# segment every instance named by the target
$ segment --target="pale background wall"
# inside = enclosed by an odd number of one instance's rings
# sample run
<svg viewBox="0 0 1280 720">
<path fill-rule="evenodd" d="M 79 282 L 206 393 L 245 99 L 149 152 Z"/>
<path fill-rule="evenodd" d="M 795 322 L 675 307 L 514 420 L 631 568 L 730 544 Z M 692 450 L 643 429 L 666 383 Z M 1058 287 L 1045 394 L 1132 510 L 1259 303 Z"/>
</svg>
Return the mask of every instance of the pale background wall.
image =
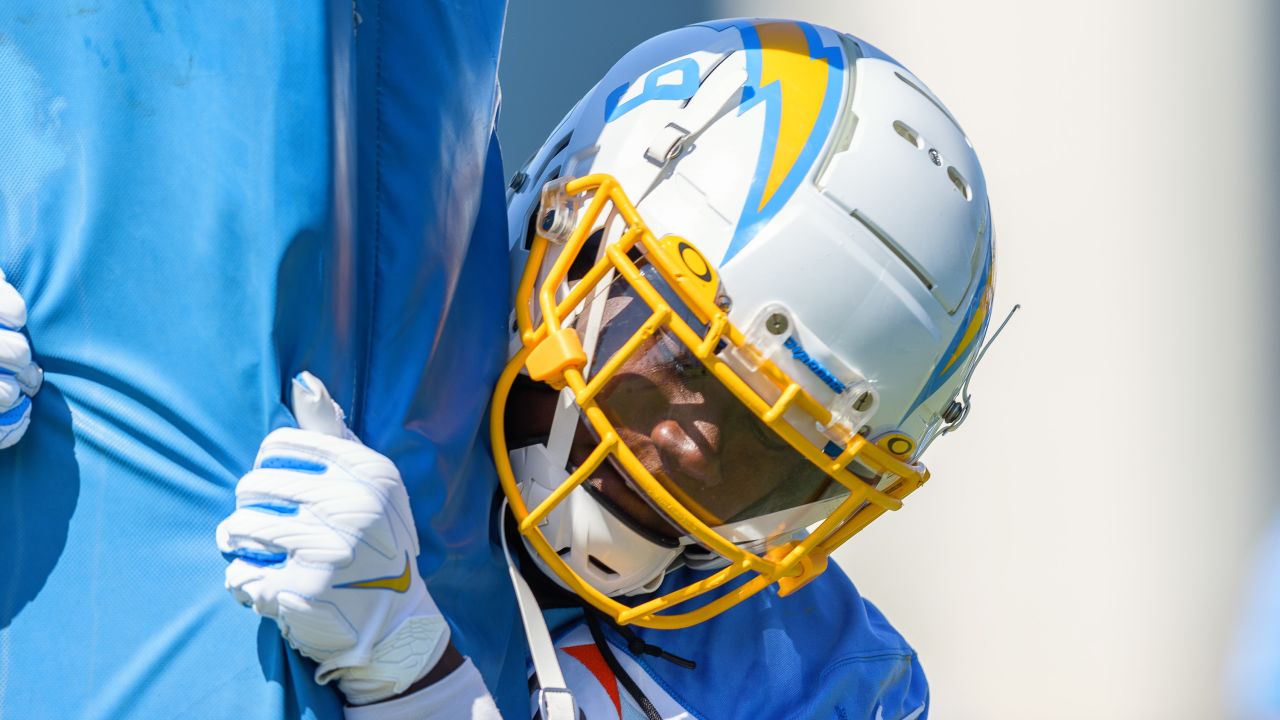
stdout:
<svg viewBox="0 0 1280 720">
<path fill-rule="evenodd" d="M 1274 55 L 1267 43 L 1277 24 L 1266 0 L 1031 3 L 1006 0 L 828 3 L 702 2 L 643 6 L 512 1 L 504 53 L 505 108 L 500 128 L 511 167 L 532 151 L 572 102 L 628 47 L 661 30 L 713 16 L 788 15 L 841 28 L 877 44 L 912 69 L 947 103 L 974 142 L 987 171 L 998 243 L 997 306 L 1025 306 L 974 379 L 975 410 L 964 430 L 936 444 L 928 456 L 935 480 L 909 500 L 906 511 L 878 522 L 847 546 L 838 559 L 920 651 L 933 688 L 936 718 L 1202 719 L 1227 717 L 1224 667 L 1251 547 L 1278 493 L 1267 469 L 1274 463 L 1276 386 L 1270 379 L 1277 328 L 1269 279 L 1277 260 L 1268 232 L 1275 218 Z M 555 87 L 521 73 L 576 53 L 586 57 Z"/>
</svg>

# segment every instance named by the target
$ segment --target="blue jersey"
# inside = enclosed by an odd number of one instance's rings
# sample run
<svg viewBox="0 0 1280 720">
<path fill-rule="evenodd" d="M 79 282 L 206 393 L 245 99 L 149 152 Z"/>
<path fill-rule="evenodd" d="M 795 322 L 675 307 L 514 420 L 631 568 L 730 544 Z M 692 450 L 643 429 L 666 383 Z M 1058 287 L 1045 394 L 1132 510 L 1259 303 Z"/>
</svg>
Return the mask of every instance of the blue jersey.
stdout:
<svg viewBox="0 0 1280 720">
<path fill-rule="evenodd" d="M 843 572 L 833 564 L 827 572 L 788 598 L 780 598 L 769 588 L 726 612 L 691 628 L 669 631 L 637 629 L 633 636 L 674 656 L 697 663 L 692 669 L 643 651 L 640 645 L 603 622 L 600 627 L 619 669 L 629 677 L 664 719 L 717 720 L 732 718 L 767 718 L 781 720 L 923 720 L 928 714 L 928 686 L 915 652 L 872 604 L 860 596 Z M 636 701 L 592 637 L 579 612 L 552 611 L 559 620 L 556 636 L 557 653 L 567 682 L 587 720 L 642 720 Z"/>
</svg>

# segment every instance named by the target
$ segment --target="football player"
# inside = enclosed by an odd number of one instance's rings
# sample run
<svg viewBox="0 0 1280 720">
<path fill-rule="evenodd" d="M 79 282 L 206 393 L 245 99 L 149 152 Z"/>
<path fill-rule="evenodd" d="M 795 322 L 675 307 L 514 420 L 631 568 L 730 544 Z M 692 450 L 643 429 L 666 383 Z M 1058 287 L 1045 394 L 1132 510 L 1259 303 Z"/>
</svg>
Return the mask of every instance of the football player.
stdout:
<svg viewBox="0 0 1280 720">
<path fill-rule="evenodd" d="M 493 395 L 492 446 L 506 500 L 489 521 L 496 552 L 506 552 L 529 641 L 533 716 L 549 718 L 922 718 L 928 713 L 928 687 L 913 649 L 827 558 L 833 550 L 927 481 L 921 455 L 934 440 L 960 426 L 969 411 L 968 381 L 984 349 L 992 303 L 992 230 L 985 181 L 971 142 L 944 105 L 905 67 L 861 39 L 807 23 L 775 20 L 735 20 L 691 26 L 656 37 L 628 53 L 575 107 L 510 184 L 508 214 L 515 293 L 509 363 Z M 319 380 L 303 375 L 294 384 L 298 428 L 273 432 L 237 489 L 237 510 L 218 528 L 218 547 L 234 559 L 225 576 L 235 598 L 277 623 L 292 646 L 318 662 L 316 681 L 338 683 L 353 718 L 494 717 L 499 712 L 474 667 L 453 648 L 450 629 L 417 572 L 417 535 L 396 467 L 352 436 Z"/>
</svg>

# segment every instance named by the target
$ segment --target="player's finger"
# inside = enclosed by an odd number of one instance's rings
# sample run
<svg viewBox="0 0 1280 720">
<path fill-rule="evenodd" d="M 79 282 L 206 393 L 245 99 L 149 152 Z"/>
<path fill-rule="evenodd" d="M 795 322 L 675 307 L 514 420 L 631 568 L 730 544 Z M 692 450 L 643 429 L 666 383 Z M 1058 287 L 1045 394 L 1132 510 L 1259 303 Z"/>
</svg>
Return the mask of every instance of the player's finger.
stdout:
<svg viewBox="0 0 1280 720">
<path fill-rule="evenodd" d="M 359 540 L 385 555 L 395 554 L 397 527 L 409 536 L 410 515 L 407 498 L 402 487 L 392 485 L 390 479 L 383 482 L 353 479 L 349 482 L 338 481 L 346 475 L 339 473 L 320 483 L 312 476 L 271 469 L 257 469 L 244 476 L 237 487 L 237 501 L 241 510 L 292 518 L 289 531 L 298 542 L 290 547 L 307 548 L 308 553 L 321 555 L 323 562 L 339 562 L 330 553 L 338 553 L 341 545 L 349 548 Z M 275 527 L 280 524 L 269 517 L 244 519 L 244 524 Z M 329 535 L 327 540 L 312 535 Z"/>
<path fill-rule="evenodd" d="M 278 481 L 281 489 L 288 487 L 287 496 L 299 499 L 317 497 L 317 493 L 324 493 L 336 483 L 370 489 L 386 500 L 392 502 L 402 500 L 407 505 L 407 495 L 398 470 L 391 460 L 359 443 L 292 428 L 281 428 L 271 433 L 263 443 L 255 463 L 255 469 L 240 482 L 251 483 L 256 487 Z M 265 473 L 290 473 L 289 477 Z M 321 476 L 326 482 L 316 482 Z"/>
<path fill-rule="evenodd" d="M 265 617 L 274 618 L 278 615 L 277 592 L 272 581 L 272 574 L 276 566 L 269 564 L 270 558 L 258 557 L 245 551 L 228 565 L 225 572 L 225 587 L 241 604 L 250 607 L 256 612 Z"/>
<path fill-rule="evenodd" d="M 233 553 L 244 549 L 263 554 L 263 558 L 255 558 L 264 562 L 268 554 L 279 554 L 284 556 L 275 561 L 282 561 L 287 555 L 289 548 L 278 540 L 297 535 L 289 518 L 271 517 L 250 508 L 243 507 L 238 509 L 220 523 L 216 530 L 216 540 L 220 551 L 224 553 Z"/>
<path fill-rule="evenodd" d="M 35 362 L 31 362 L 27 366 L 16 373 L 15 377 L 23 392 L 29 396 L 34 396 L 40 389 L 43 383 L 44 375 L 43 371 Z"/>
<path fill-rule="evenodd" d="M 27 321 L 27 310 L 25 302 L 22 297 L 12 285 L 4 281 L 0 275 L 0 325 L 11 330 L 19 330 L 25 326 Z"/>
<path fill-rule="evenodd" d="M 341 566 L 349 563 L 353 556 L 355 539 L 349 534 L 325 524 L 307 511 L 294 516 L 280 515 L 271 511 L 264 511 L 261 504 L 253 503 L 241 507 L 218 526 L 217 535 L 219 549 L 225 553 L 246 549 L 267 552 L 259 560 L 264 561 L 271 560 L 273 553 L 282 554 L 287 558 L 295 558 L 308 564 L 320 566 Z"/>
<path fill-rule="evenodd" d="M 15 408 L 24 397 L 25 395 L 22 387 L 15 376 L 0 374 L 0 413 Z"/>
<path fill-rule="evenodd" d="M 326 472 L 332 465 L 349 467 L 371 463 L 381 463 L 393 472 L 395 467 L 384 457 L 355 440 L 348 440 L 312 431 L 286 427 L 278 429 L 269 434 L 260 447 L 255 466 L 282 469 L 317 475 Z"/>
<path fill-rule="evenodd" d="M 0 450 L 10 447 L 19 441 L 29 426 L 31 409 L 31 400 L 23 395 L 18 405 L 6 411 L 0 412 Z"/>
<path fill-rule="evenodd" d="M 275 469 L 315 476 L 325 473 L 334 461 L 335 450 L 331 443 L 340 442 L 326 436 L 297 429 L 285 427 L 274 430 L 265 438 L 260 448 L 254 464 L 255 469 Z M 322 437 L 327 443 L 318 442 Z"/>
<path fill-rule="evenodd" d="M 284 470 L 258 468 L 251 471 L 240 479 L 236 488 L 237 506 L 252 504 L 270 504 L 273 500 L 279 505 L 277 514 L 283 516 L 297 515 L 287 505 L 291 503 L 296 506 L 313 499 L 314 492 L 307 492 L 316 484 L 313 476 Z M 259 508 L 265 512 L 270 512 L 272 507 Z"/>
<path fill-rule="evenodd" d="M 6 329 L 0 329 L 0 374 L 13 375 L 26 371 L 31 362 L 31 349 L 24 335 L 18 332 Z"/>
<path fill-rule="evenodd" d="M 296 467 L 303 462 L 319 462 L 311 459 L 303 460 L 291 455 L 264 455 L 263 466 L 252 470 L 241 478 L 236 488 L 237 501 L 241 505 L 260 502 L 265 498 L 273 498 L 302 505 L 317 505 L 311 509 L 322 515 L 334 510 L 341 510 L 340 504 L 348 502 L 383 503 L 389 497 L 388 491 L 396 487 L 394 479 L 367 473 L 368 477 L 361 477 L 340 465 L 326 466 L 325 472 Z M 387 461 L 378 459 L 379 471 L 391 468 Z M 323 474 L 324 482 L 316 481 Z M 369 496 L 363 500 L 355 496 Z"/>
<path fill-rule="evenodd" d="M 29 363 L 27 367 L 14 373 L 7 370 L 0 370 L 0 411 L 16 405 L 23 394 L 33 397 L 39 390 L 43 382 L 43 372 L 35 363 Z"/>
<path fill-rule="evenodd" d="M 311 373 L 304 371 L 296 376 L 292 381 L 291 404 L 294 415 L 300 429 L 318 433 L 355 442 L 360 442 L 346 425 L 345 414 L 337 402 L 333 400 L 324 383 Z"/>
<path fill-rule="evenodd" d="M 260 448 L 255 467 L 277 469 L 316 475 L 328 472 L 334 476 L 356 479 L 380 478 L 393 485 L 401 485 L 398 469 L 390 459 L 356 441 L 351 441 L 293 428 L 280 428 L 268 435 Z"/>
<path fill-rule="evenodd" d="M 288 549 L 273 541 L 276 534 L 288 534 L 288 529 L 281 527 L 270 527 L 259 521 L 250 513 L 238 510 L 218 524 L 215 533 L 216 544 L 220 552 L 231 557 L 238 557 L 242 554 L 259 564 L 272 564 L 287 559 Z"/>
</svg>

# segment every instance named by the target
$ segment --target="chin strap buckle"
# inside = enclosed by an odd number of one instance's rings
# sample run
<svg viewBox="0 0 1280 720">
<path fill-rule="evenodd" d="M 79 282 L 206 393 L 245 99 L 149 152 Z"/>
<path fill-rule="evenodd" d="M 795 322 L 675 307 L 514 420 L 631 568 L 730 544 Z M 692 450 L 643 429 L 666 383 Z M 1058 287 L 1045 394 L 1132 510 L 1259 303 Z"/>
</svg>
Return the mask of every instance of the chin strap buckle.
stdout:
<svg viewBox="0 0 1280 720">
<path fill-rule="evenodd" d="M 545 687 L 538 690 L 538 701 L 540 716 L 543 720 L 578 720 L 576 704 L 572 694 L 567 688 L 559 687 Z"/>
</svg>

